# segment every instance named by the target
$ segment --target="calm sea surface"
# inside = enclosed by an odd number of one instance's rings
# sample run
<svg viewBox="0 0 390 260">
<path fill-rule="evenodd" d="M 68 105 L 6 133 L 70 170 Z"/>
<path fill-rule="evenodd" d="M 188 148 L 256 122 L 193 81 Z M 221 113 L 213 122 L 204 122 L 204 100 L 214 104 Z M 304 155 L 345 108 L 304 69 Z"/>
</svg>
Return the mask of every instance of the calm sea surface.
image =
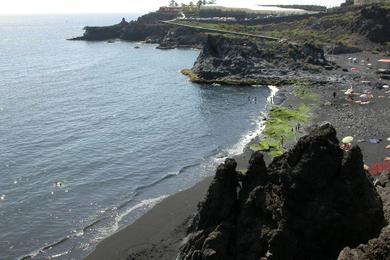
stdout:
<svg viewBox="0 0 390 260">
<path fill-rule="evenodd" d="M 122 42 L 72 42 L 64 39 L 81 35 L 84 25 L 108 25 L 119 22 L 123 15 L 72 15 L 68 16 L 4 16 L 0 18 L 0 259 L 15 259 L 29 255 L 38 258 L 79 259 L 89 253 L 99 241 L 133 221 L 166 196 L 191 186 L 206 176 L 211 175 L 220 157 L 241 152 L 250 135 L 259 130 L 259 114 L 264 108 L 270 91 L 263 87 L 216 87 L 191 84 L 178 71 L 183 68 L 190 68 L 198 55 L 198 50 L 157 50 L 154 45 Z M 248 96 L 257 96 L 257 104 L 248 103 Z M 126 15 L 128 19 L 137 15 Z"/>
</svg>

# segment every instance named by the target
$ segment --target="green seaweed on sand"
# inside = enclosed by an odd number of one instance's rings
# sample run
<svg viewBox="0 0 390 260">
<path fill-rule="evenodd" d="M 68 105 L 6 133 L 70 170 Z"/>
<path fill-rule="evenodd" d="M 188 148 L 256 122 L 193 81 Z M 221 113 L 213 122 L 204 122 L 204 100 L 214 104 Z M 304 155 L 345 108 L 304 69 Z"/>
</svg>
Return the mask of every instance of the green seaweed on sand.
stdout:
<svg viewBox="0 0 390 260">
<path fill-rule="evenodd" d="M 310 113 L 311 109 L 306 104 L 302 104 L 294 108 L 290 108 L 278 106 L 272 108 L 270 112 L 269 117 L 265 124 L 265 128 L 263 133 L 264 137 L 259 143 L 251 145 L 251 149 L 254 151 L 261 151 L 266 152 L 273 157 L 281 156 L 285 151 L 284 144 L 286 141 L 293 140 L 296 134 L 296 128 L 297 124 L 305 123 L 309 121 L 311 117 Z"/>
<path fill-rule="evenodd" d="M 313 101 L 318 101 L 319 97 L 316 93 L 315 95 L 311 90 L 310 91 L 311 85 L 302 83 L 304 84 L 302 84 L 296 85 L 294 89 L 294 95 L 304 100 Z"/>
</svg>

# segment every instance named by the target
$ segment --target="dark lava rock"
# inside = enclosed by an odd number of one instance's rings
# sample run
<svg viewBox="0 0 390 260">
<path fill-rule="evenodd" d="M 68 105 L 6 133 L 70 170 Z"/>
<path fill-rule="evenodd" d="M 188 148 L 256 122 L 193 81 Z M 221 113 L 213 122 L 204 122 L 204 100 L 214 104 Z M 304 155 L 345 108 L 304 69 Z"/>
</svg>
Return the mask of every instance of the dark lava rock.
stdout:
<svg viewBox="0 0 390 260">
<path fill-rule="evenodd" d="M 359 246 L 353 249 L 347 247 L 343 249 L 337 259 L 340 260 L 385 260 L 390 259 L 390 226 L 386 226 L 382 231 L 379 237 L 371 240 L 366 244 L 359 245 Z"/>
<path fill-rule="evenodd" d="M 137 21 L 136 22 L 132 21 L 134 22 L 130 22 L 129 26 L 125 27 L 121 35 L 120 36 L 121 39 L 128 41 L 145 41 L 148 37 L 150 43 L 156 43 L 160 41 L 168 31 L 170 27 L 169 25 L 161 24 L 158 23 L 148 24 L 141 23 Z"/>
<path fill-rule="evenodd" d="M 190 28 L 184 27 L 173 27 L 167 32 L 160 42 L 160 46 L 158 48 L 162 49 L 172 48 L 185 47 L 198 48 L 202 48 L 203 44 L 207 38 L 206 34 L 198 30 Z"/>
<path fill-rule="evenodd" d="M 234 84 L 241 82 L 257 84 L 275 84 L 297 78 L 297 73 L 302 72 L 309 66 L 314 67 L 316 64 L 319 73 L 321 67 L 327 64 L 323 50 L 313 45 L 308 43 L 302 46 L 283 43 L 267 43 L 259 44 L 247 39 L 234 39 L 209 35 L 199 56 L 192 69 L 193 73 L 197 76 L 195 81 L 202 82 L 212 82 Z M 311 73 L 305 74 L 310 77 Z"/>
<path fill-rule="evenodd" d="M 129 23 L 125 21 L 124 17 L 121 22 L 118 24 L 110 26 L 94 27 L 87 26 L 84 28 L 85 32 L 83 36 L 81 37 L 77 37 L 70 40 L 78 40 L 99 41 L 103 41 L 113 39 L 119 39 L 122 34 L 124 30 L 129 24 Z"/>
<path fill-rule="evenodd" d="M 382 174 L 376 181 L 376 187 L 379 194 L 383 202 L 384 211 L 385 215 L 385 219 L 388 225 L 381 230 L 380 236 L 371 240 L 366 244 L 362 244 L 353 249 L 349 247 L 344 248 L 339 255 L 338 260 L 371 260 L 386 259 L 390 259 L 390 198 L 390 174 Z"/>
<path fill-rule="evenodd" d="M 236 165 L 234 161 L 229 159 L 217 169 L 217 173 L 205 199 L 201 204 L 189 230 L 189 234 L 179 254 L 178 259 L 245 259 L 249 260 L 270 259 L 336 259 L 342 249 L 346 247 L 355 247 L 378 236 L 384 224 L 382 202 L 363 165 L 363 158 L 359 147 L 353 147 L 347 154 L 340 149 L 335 129 L 329 123 L 314 129 L 309 135 L 301 138 L 293 149 L 273 161 L 267 169 L 260 153 L 256 153 L 252 156 L 248 172 L 243 176 L 238 175 L 235 169 Z M 379 238 L 373 245 L 388 244 L 384 239 Z M 237 183 L 241 183 L 241 189 L 237 188 Z"/>
<path fill-rule="evenodd" d="M 237 203 L 237 194 L 236 190 L 238 186 L 238 182 L 236 169 L 237 163 L 232 159 L 226 159 L 225 163 L 220 165 L 217 169 L 215 177 L 209 188 L 207 195 L 207 199 L 199 204 L 199 210 L 192 223 L 191 231 L 197 231 L 215 226 L 224 221 L 232 221 L 232 217 L 236 215 Z"/>
<path fill-rule="evenodd" d="M 242 186 L 240 191 L 239 196 L 241 203 L 245 203 L 249 196 L 249 193 L 256 187 L 260 185 L 264 185 L 267 183 L 268 179 L 267 171 L 263 156 L 264 155 L 260 152 L 253 153 L 249 162 L 249 166 L 247 171 L 245 175 L 241 178 Z"/>
<path fill-rule="evenodd" d="M 363 51 L 360 48 L 352 46 L 348 46 L 340 42 L 334 47 L 332 53 L 336 55 L 341 54 L 355 53 Z"/>
<path fill-rule="evenodd" d="M 156 12 L 152 13 L 149 13 L 140 17 L 135 21 L 127 22 L 123 19 L 121 23 L 112 26 L 92 27 L 86 26 L 84 36 L 71 39 L 72 40 L 101 41 L 113 39 L 119 39 L 127 41 L 144 41 L 148 43 L 155 43 L 160 44 L 158 48 L 161 49 L 170 49 L 180 47 L 200 48 L 206 39 L 205 33 L 189 28 L 179 27 L 161 23 L 161 21 L 167 20 L 171 20 L 177 17 L 177 14 Z"/>
<path fill-rule="evenodd" d="M 74 40 L 99 41 L 103 41 L 111 39 L 120 39 L 130 41 L 144 41 L 148 39 L 153 39 L 153 43 L 158 43 L 165 35 L 168 31 L 171 26 L 164 24 L 160 23 L 160 20 L 168 20 L 172 19 L 176 17 L 176 15 L 156 12 L 152 13 L 149 13 L 143 16 L 139 17 L 136 21 L 126 22 L 124 18 L 123 18 L 121 23 L 114 25 L 110 26 L 92 27 L 88 26 L 84 28 L 86 33 L 81 37 L 77 37 L 70 40 Z"/>
<path fill-rule="evenodd" d="M 362 9 L 360 14 L 356 20 L 353 24 L 352 29 L 354 32 L 358 32 L 362 34 L 367 36 L 367 38 L 374 42 L 383 43 L 390 41 L 390 9 L 389 9 L 378 4 L 376 5 L 370 6 Z"/>
</svg>

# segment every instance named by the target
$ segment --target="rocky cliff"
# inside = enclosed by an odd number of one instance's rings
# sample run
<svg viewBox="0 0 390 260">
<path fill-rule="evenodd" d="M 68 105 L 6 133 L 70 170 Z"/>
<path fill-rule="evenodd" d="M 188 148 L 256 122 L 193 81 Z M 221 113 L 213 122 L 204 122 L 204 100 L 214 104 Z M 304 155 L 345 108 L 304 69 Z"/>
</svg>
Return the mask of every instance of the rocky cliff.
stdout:
<svg viewBox="0 0 390 260">
<path fill-rule="evenodd" d="M 126 22 L 124 18 L 123 18 L 121 23 L 111 26 L 106 26 L 94 27 L 88 26 L 84 28 L 85 32 L 83 36 L 70 39 L 73 40 L 100 41 L 108 40 L 113 39 L 119 39 L 131 41 L 144 41 L 149 37 L 156 41 L 160 40 L 168 31 L 170 26 L 163 24 L 159 23 L 159 20 L 167 20 L 175 18 L 175 16 L 171 14 L 159 13 L 155 13 L 150 13 L 140 17 L 136 21 Z"/>
<path fill-rule="evenodd" d="M 121 22 L 118 24 L 110 26 L 97 27 L 93 27 L 87 26 L 84 28 L 85 32 L 83 36 L 81 37 L 77 37 L 70 40 L 78 40 L 99 41 L 120 38 L 120 37 L 123 33 L 125 29 L 129 24 L 124 18 L 123 18 Z"/>
<path fill-rule="evenodd" d="M 124 18 L 122 19 L 121 23 L 110 26 L 104 26 L 96 27 L 88 26 L 84 28 L 85 32 L 83 36 L 71 39 L 71 40 L 104 41 L 114 39 L 118 39 L 126 41 L 144 41 L 148 43 L 153 43 L 160 44 L 161 49 L 184 47 L 190 47 L 201 48 L 202 45 L 206 38 L 205 34 L 197 30 L 188 28 L 176 27 L 159 22 L 162 20 L 170 20 L 176 18 L 176 14 L 153 12 L 155 13 L 149 13 L 140 17 L 135 21 L 126 22 Z"/>
<path fill-rule="evenodd" d="M 285 83 L 300 78 L 305 78 L 312 79 L 320 77 L 319 72 L 324 68 L 328 68 L 329 65 L 324 56 L 323 50 L 309 43 L 302 45 L 298 45 L 283 43 L 258 43 L 247 39 L 229 38 L 209 35 L 199 56 L 190 72 L 191 80 L 195 82 L 206 83 L 214 82 L 218 83 L 237 84 L 272 84 Z"/>
<path fill-rule="evenodd" d="M 280 157 L 275 158 L 270 165 L 266 167 L 261 153 L 255 152 L 250 161 L 250 165 L 246 174 L 236 172 L 236 162 L 229 158 L 218 169 L 204 201 L 200 203 L 198 212 L 194 217 L 187 236 L 177 259 L 189 260 L 206 259 L 238 259 L 242 260 L 277 259 L 336 259 L 343 248 L 347 246 L 353 248 L 378 236 L 385 223 L 382 202 L 363 165 L 362 155 L 359 147 L 355 146 L 348 152 L 344 152 L 340 149 L 335 129 L 330 124 L 324 124 L 299 140 L 294 148 Z"/>
<path fill-rule="evenodd" d="M 390 41 L 390 8 L 383 7 L 379 5 L 375 5 L 367 8 L 362 9 L 352 25 L 352 31 L 360 33 L 364 35 L 370 40 L 374 42 L 381 43 L 385 43 Z"/>
<path fill-rule="evenodd" d="M 385 218 L 387 225 L 382 230 L 379 236 L 370 240 L 367 244 L 361 244 L 355 248 L 346 247 L 346 248 L 342 250 L 337 260 L 371 260 L 386 259 L 390 259 L 390 197 L 390 174 L 382 174 L 379 179 L 375 181 L 376 188 L 381 198 L 382 198 Z"/>
</svg>

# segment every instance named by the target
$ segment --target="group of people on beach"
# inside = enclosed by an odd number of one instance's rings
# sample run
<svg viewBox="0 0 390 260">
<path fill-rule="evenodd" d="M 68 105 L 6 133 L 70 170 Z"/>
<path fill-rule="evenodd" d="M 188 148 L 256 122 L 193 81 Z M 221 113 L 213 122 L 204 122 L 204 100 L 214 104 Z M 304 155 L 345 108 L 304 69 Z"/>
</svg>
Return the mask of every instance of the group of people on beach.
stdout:
<svg viewBox="0 0 390 260">
<path fill-rule="evenodd" d="M 257 98 L 256 96 L 252 97 L 253 96 L 248 96 L 248 102 L 252 104 L 252 103 L 257 104 Z M 269 100 L 271 104 L 274 104 L 274 96 L 270 96 L 269 99 L 271 100 Z"/>
<path fill-rule="evenodd" d="M 248 102 L 252 104 L 253 103 L 257 104 L 257 97 L 256 96 L 254 97 L 248 96 Z"/>
</svg>

